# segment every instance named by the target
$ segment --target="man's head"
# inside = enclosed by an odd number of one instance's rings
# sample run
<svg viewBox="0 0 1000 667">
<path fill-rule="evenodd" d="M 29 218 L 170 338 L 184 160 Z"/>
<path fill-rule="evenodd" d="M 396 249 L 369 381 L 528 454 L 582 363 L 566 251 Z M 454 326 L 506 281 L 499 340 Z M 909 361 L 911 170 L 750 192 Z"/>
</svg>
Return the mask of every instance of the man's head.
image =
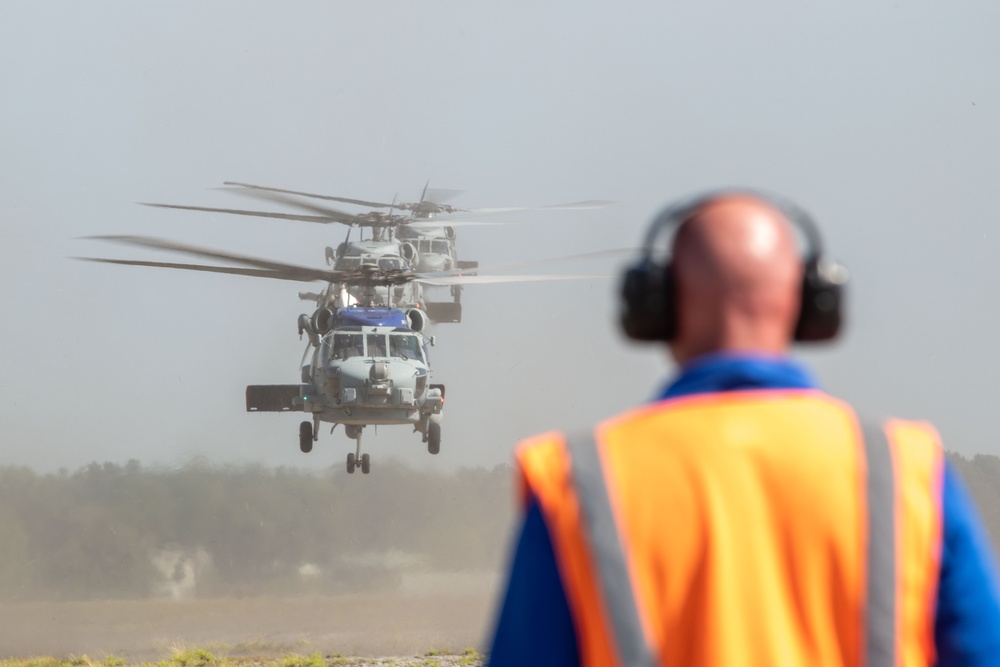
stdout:
<svg viewBox="0 0 1000 667">
<path fill-rule="evenodd" d="M 818 228 L 807 213 L 788 200 L 770 194 L 747 190 L 722 190 L 685 200 L 666 208 L 652 223 L 641 258 L 626 271 L 622 286 L 623 308 L 620 319 L 626 334 L 636 341 L 668 341 L 676 359 L 682 363 L 702 354 L 721 351 L 785 353 L 791 341 L 823 341 L 833 339 L 840 329 L 846 269 L 825 256 Z M 667 232 L 675 232 L 671 253 L 666 253 L 661 241 Z M 798 250 L 795 230 L 801 233 L 805 247 Z"/>
<path fill-rule="evenodd" d="M 680 227 L 674 239 L 672 267 L 676 302 L 677 332 L 669 347 L 678 364 L 705 353 L 724 351 L 738 351 L 774 354 L 786 352 L 792 340 L 800 308 L 803 265 L 792 226 L 780 210 L 764 200 L 745 194 L 731 194 L 712 199 L 697 209 Z"/>
</svg>

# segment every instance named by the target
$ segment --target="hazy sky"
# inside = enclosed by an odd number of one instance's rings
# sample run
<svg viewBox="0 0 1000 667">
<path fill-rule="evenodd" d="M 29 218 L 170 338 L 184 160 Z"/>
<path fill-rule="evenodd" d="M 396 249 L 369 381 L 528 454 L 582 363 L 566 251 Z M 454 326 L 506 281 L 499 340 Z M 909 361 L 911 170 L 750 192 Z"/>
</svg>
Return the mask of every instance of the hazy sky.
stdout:
<svg viewBox="0 0 1000 667">
<path fill-rule="evenodd" d="M 1000 454 L 1000 430 L 994 423 L 1000 318 L 992 302 L 1000 277 L 997 185 L 1000 174 L 1000 5 L 994 2 L 678 2 L 83 2 L 0 2 L 0 410 L 2 463 L 48 470 L 99 461 L 181 464 L 197 455 L 219 463 L 256 461 L 320 469 L 341 464 L 351 444 L 340 429 L 305 456 L 297 448 L 297 414 L 246 414 L 243 388 L 250 383 L 295 383 L 303 344 L 296 337 L 299 285 L 246 278 L 73 262 L 68 256 L 94 255 L 168 260 L 167 255 L 77 239 L 90 234 L 148 234 L 319 267 L 325 245 L 340 242 L 344 228 L 144 208 L 140 200 L 234 207 L 250 202 L 213 189 L 230 179 L 367 199 L 418 199 L 423 184 L 464 191 L 453 203 L 474 206 L 536 205 L 595 198 L 622 202 L 609 211 L 517 217 L 528 225 L 459 230 L 459 253 L 484 265 L 634 245 L 656 210 L 675 197 L 732 183 L 770 188 L 795 198 L 818 218 L 830 248 L 852 271 L 849 332 L 838 345 L 802 352 L 828 389 L 871 412 L 931 419 L 954 450 Z M 628 346 L 616 330 L 616 280 L 563 284 L 471 287 L 465 293 L 464 322 L 435 329 L 434 378 L 448 387 L 441 454 L 434 459 L 404 426 L 365 432 L 374 467 L 389 456 L 444 468 L 507 462 L 516 439 L 544 429 L 579 427 L 649 398 L 671 371 L 663 350 Z M 593 262 L 558 269 L 617 273 L 622 262 Z"/>
</svg>

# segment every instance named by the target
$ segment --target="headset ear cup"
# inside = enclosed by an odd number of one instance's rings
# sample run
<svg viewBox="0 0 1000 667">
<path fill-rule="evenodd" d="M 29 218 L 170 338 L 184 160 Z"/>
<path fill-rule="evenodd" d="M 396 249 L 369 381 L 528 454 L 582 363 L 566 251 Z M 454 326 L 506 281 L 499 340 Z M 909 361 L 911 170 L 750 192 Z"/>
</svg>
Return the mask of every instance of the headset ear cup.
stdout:
<svg viewBox="0 0 1000 667">
<path fill-rule="evenodd" d="M 676 310 L 674 298 L 674 285 L 672 268 L 668 263 L 666 267 L 646 259 L 627 270 L 624 275 L 621 291 L 622 301 L 621 324 L 626 336 L 637 341 L 670 341 L 676 336 Z"/>
<path fill-rule="evenodd" d="M 800 311 L 794 337 L 796 341 L 807 342 L 825 341 L 836 337 L 841 327 L 844 304 L 844 290 L 846 282 L 846 270 L 834 262 L 815 257 L 807 261 L 804 267 Z"/>
</svg>

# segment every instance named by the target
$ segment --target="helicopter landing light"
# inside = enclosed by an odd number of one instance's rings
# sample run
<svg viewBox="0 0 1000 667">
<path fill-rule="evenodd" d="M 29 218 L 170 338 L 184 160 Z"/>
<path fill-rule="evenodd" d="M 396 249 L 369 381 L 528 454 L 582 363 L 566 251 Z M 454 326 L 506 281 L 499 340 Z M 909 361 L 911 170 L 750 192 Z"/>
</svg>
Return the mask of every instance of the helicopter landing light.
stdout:
<svg viewBox="0 0 1000 667">
<path fill-rule="evenodd" d="M 346 404 L 353 404 L 357 402 L 357 389 L 352 387 L 347 388 L 343 388 L 341 392 L 341 403 Z"/>
</svg>

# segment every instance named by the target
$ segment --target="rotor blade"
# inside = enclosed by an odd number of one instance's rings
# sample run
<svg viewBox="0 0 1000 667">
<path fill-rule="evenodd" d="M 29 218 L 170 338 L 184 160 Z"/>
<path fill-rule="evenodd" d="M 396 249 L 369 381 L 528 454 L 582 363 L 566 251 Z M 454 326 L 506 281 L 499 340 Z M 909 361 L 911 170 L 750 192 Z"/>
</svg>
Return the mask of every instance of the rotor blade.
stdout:
<svg viewBox="0 0 1000 667">
<path fill-rule="evenodd" d="M 464 208 L 463 211 L 478 213 L 494 213 L 536 211 L 563 210 L 586 210 L 604 208 L 615 205 L 617 202 L 601 200 L 588 200 L 584 201 L 552 205 L 532 207 L 507 207 L 485 208 Z"/>
<path fill-rule="evenodd" d="M 232 188 L 218 188 L 226 191 L 248 197 L 275 202 L 312 212 L 344 222 L 354 219 L 357 215 L 329 207 L 302 201 L 291 196 L 278 193 Z"/>
<path fill-rule="evenodd" d="M 421 195 L 419 202 L 424 202 L 429 185 L 429 177 L 427 181 L 428 182 L 426 182 Z"/>
<path fill-rule="evenodd" d="M 431 273 L 420 273 L 421 277 L 435 278 L 462 275 L 470 271 L 480 274 L 484 272 L 498 271 L 535 266 L 545 266 L 570 261 L 601 259 L 611 259 L 634 256 L 641 252 L 642 248 L 619 248 L 580 254 L 536 260 L 528 260 L 510 263 L 481 266 L 474 269 L 454 269 L 446 271 Z"/>
<path fill-rule="evenodd" d="M 481 221 L 451 220 L 439 219 L 435 218 L 430 220 L 422 220 L 402 223 L 407 227 L 417 229 L 442 229 L 447 226 L 479 226 L 502 225 L 515 225 L 524 223 L 501 221 Z"/>
<path fill-rule="evenodd" d="M 304 282 L 311 280 L 290 276 L 280 272 L 263 269 L 209 266 L 205 265 L 129 260 L 122 260 L 102 258 L 80 257 L 71 258 L 83 261 L 135 266 L 143 266 L 218 273 Z"/>
<path fill-rule="evenodd" d="M 336 282 L 351 285 L 372 285 L 379 286 L 404 284 L 412 281 L 417 275 L 409 270 L 381 269 L 374 265 L 364 265 L 352 270 L 318 269 L 235 254 L 151 237 L 119 235 L 84 237 L 91 239 L 106 240 L 144 247 L 168 250 L 196 256 L 242 264 L 279 273 L 287 280 Z"/>
<path fill-rule="evenodd" d="M 452 199 L 462 193 L 462 190 L 448 189 L 427 189 L 422 200 L 425 201 L 440 204 Z"/>
<path fill-rule="evenodd" d="M 413 281 L 432 286 L 465 285 L 532 282 L 578 280 L 605 279 L 612 277 L 607 275 L 522 275 L 500 276 L 483 276 L 474 275 L 468 276 L 418 277 Z"/>
<path fill-rule="evenodd" d="M 344 278 L 345 272 L 313 268 L 262 259 L 150 237 L 123 235 L 107 235 L 86 237 L 92 239 L 105 240 L 132 245 L 173 251 L 194 256 L 232 262 L 262 269 L 281 272 L 295 278 L 286 278 L 307 281 L 319 280 L 326 281 L 336 281 Z"/>
<path fill-rule="evenodd" d="M 374 202 L 370 201 L 310 193 L 298 191 L 234 182 L 224 182 L 224 185 L 236 186 L 245 188 L 297 195 L 313 198 L 335 201 L 369 207 L 381 208 L 392 207 L 391 203 Z"/>
<path fill-rule="evenodd" d="M 354 216 L 344 215 L 343 219 L 329 215 L 315 216 L 259 211 L 251 211 L 239 209 L 232 209 L 153 203 L 147 203 L 139 202 L 143 205 L 153 207 L 200 211 L 213 212 L 248 216 L 312 222 L 326 224 L 334 222 L 345 224 L 355 224 Z"/>
</svg>

